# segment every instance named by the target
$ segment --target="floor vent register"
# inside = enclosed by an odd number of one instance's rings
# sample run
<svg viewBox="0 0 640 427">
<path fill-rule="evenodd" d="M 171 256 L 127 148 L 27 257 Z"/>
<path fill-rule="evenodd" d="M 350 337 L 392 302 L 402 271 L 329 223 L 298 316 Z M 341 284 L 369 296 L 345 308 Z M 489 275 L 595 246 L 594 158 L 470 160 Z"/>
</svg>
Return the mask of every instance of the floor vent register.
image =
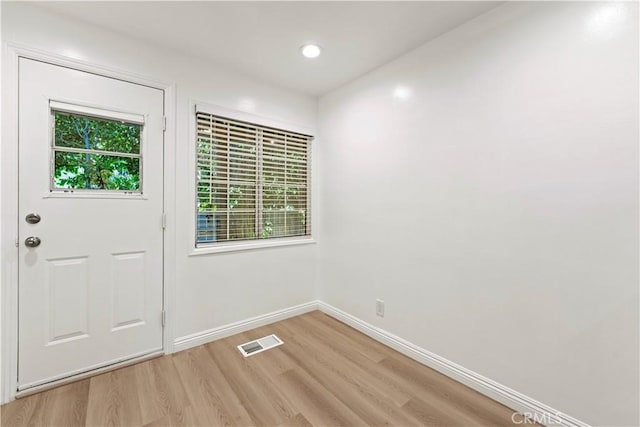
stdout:
<svg viewBox="0 0 640 427">
<path fill-rule="evenodd" d="M 274 334 L 237 346 L 239 350 L 245 358 L 262 352 L 278 346 L 284 343 Z"/>
</svg>

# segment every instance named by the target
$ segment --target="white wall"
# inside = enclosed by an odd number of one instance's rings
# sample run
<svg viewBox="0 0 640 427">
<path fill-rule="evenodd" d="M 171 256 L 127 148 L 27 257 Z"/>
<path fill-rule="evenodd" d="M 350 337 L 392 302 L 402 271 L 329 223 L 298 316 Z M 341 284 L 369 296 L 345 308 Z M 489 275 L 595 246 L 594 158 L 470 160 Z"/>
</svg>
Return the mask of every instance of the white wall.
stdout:
<svg viewBox="0 0 640 427">
<path fill-rule="evenodd" d="M 316 117 L 316 100 L 312 97 L 273 87 L 222 69 L 213 64 L 124 37 L 108 31 L 72 21 L 34 6 L 22 3 L 3 2 L 2 35 L 3 42 L 11 42 L 177 84 L 176 209 L 175 213 L 176 249 L 176 293 L 173 313 L 169 314 L 176 338 L 313 300 L 316 257 L 316 245 L 310 245 L 190 257 L 188 253 L 193 249 L 194 177 L 190 131 L 193 121 L 190 101 L 197 100 L 236 110 L 253 106 L 250 113 L 314 130 Z"/>
<path fill-rule="evenodd" d="M 556 2 L 552 3 L 507 3 L 320 99 L 319 117 L 322 156 L 320 262 L 322 300 L 431 351 L 586 422 L 601 425 L 639 425 L 638 408 L 638 128 L 638 3 L 609 4 Z M 375 298 L 386 301 L 386 317 L 375 317 Z"/>
</svg>

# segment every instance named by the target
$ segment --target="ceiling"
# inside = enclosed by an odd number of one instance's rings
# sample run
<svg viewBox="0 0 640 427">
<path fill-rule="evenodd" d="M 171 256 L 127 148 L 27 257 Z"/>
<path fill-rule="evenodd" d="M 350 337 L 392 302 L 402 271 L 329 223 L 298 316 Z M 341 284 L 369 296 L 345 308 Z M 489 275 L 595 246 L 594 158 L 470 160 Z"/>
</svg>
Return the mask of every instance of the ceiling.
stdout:
<svg viewBox="0 0 640 427">
<path fill-rule="evenodd" d="M 313 95 L 321 95 L 338 87 L 500 4 L 496 2 L 471 1 L 467 2 L 312 2 L 261 2 L 146 1 L 142 2 L 73 1 L 39 3 L 46 9 L 136 38 L 210 60 L 230 70 L 252 76 L 268 83 Z M 319 58 L 309 59 L 302 57 L 299 52 L 300 45 L 313 40 L 322 46 L 323 52 Z"/>
</svg>

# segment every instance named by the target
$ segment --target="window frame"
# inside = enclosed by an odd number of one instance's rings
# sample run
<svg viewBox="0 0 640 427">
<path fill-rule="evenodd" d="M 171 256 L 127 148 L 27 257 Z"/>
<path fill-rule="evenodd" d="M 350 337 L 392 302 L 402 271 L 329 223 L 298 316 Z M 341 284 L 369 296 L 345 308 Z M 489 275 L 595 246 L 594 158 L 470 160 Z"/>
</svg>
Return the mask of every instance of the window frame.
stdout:
<svg viewBox="0 0 640 427">
<path fill-rule="evenodd" d="M 196 256 L 222 252 L 251 250 L 263 248 L 312 244 L 316 243 L 314 236 L 314 220 L 316 207 L 312 200 L 314 189 L 313 172 L 313 142 L 315 138 L 313 129 L 303 126 L 263 117 L 248 112 L 231 109 L 201 102 L 191 101 L 191 108 L 190 145 L 193 176 L 191 187 L 193 199 L 191 220 L 192 242 L 189 256 Z M 198 243 L 198 211 L 197 207 L 198 197 L 197 188 L 198 184 L 197 113 L 203 113 L 238 122 L 242 122 L 259 127 L 270 128 L 287 132 L 301 134 L 309 137 L 307 152 L 307 210 L 309 235 L 280 237 L 228 240 L 218 242 Z"/>
<path fill-rule="evenodd" d="M 48 107 L 49 119 L 50 123 L 49 148 L 49 194 L 44 197 L 101 198 L 108 198 L 115 197 L 144 199 L 144 150 L 146 146 L 146 117 L 141 114 L 112 110 L 50 99 Z M 139 186 L 137 190 L 117 190 L 81 188 L 67 189 L 55 186 L 55 156 L 56 152 L 79 152 L 93 154 L 98 154 L 116 157 L 129 157 L 139 159 Z M 139 141 L 139 153 L 134 155 L 130 153 L 113 152 L 98 150 L 76 150 L 56 145 L 56 122 L 55 118 L 56 112 L 65 113 L 103 120 L 132 124 L 140 126 Z"/>
</svg>

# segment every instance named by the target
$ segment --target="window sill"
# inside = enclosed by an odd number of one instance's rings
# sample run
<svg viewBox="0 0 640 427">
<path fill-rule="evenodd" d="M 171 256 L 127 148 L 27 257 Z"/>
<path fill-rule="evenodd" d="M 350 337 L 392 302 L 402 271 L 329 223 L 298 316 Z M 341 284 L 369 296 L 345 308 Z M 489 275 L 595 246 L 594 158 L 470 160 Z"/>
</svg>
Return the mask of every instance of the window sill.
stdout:
<svg viewBox="0 0 640 427">
<path fill-rule="evenodd" d="M 317 242 L 311 237 L 305 237 L 303 238 L 293 238 L 275 239 L 264 241 L 235 242 L 231 243 L 213 244 L 210 246 L 203 246 L 193 249 L 189 254 L 189 256 L 195 256 L 206 255 L 225 252 L 243 251 L 275 247 L 292 246 L 314 244 Z"/>
<path fill-rule="evenodd" d="M 76 191 L 52 191 L 44 195 L 42 199 L 53 198 L 87 199 L 116 199 L 139 200 L 148 200 L 147 196 L 140 193 L 128 193 L 115 191 L 101 190 L 80 190 Z"/>
</svg>

